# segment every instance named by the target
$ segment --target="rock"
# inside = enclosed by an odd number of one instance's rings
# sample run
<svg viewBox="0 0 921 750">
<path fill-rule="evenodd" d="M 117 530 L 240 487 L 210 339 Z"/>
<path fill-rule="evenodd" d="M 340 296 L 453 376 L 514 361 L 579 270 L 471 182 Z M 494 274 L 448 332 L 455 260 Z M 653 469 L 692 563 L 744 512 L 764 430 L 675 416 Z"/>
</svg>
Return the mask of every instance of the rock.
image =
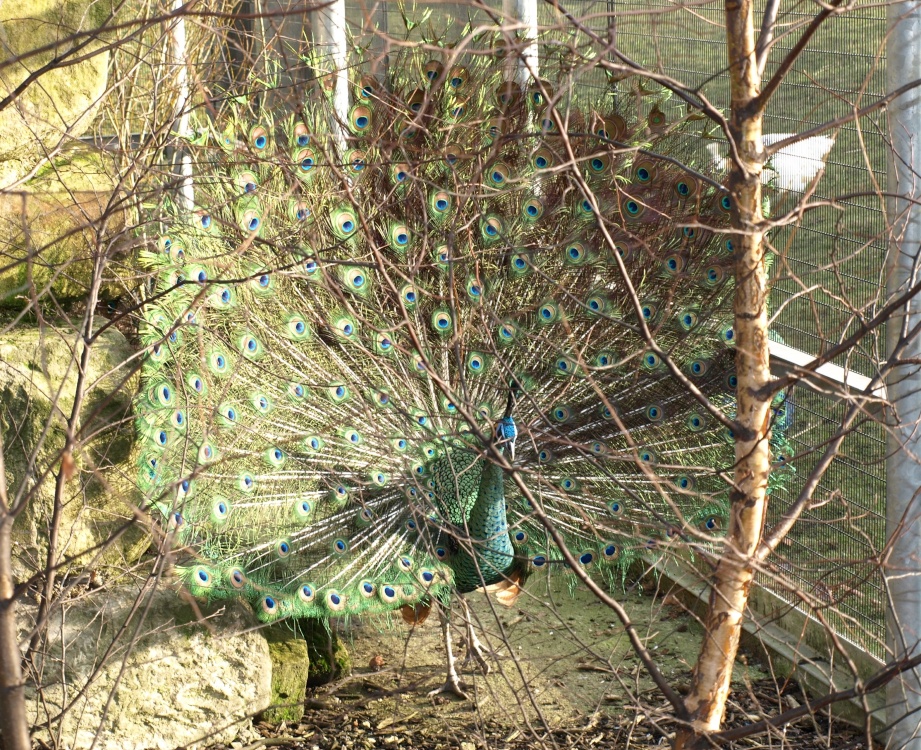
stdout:
<svg viewBox="0 0 921 750">
<path fill-rule="evenodd" d="M 122 256 L 121 248 L 131 244 L 131 238 L 119 236 L 125 229 L 125 214 L 117 197 L 117 170 L 111 156 L 102 151 L 86 146 L 75 146 L 43 167 L 36 176 L 14 190 L 0 192 L 0 270 L 0 306 L 21 308 L 29 304 L 34 295 L 44 307 L 51 307 L 53 302 L 80 300 L 87 297 L 92 283 L 96 256 L 103 258 L 100 298 L 113 299 L 136 287 L 139 274 Z"/>
<path fill-rule="evenodd" d="M 84 3 L 61 0 L 29 0 L 25 2 L 0 2 L 0 60 L 20 57 L 18 61 L 0 71 L 0 99 L 7 97 L 35 71 L 57 58 L 69 61 L 79 57 L 79 62 L 51 67 L 32 82 L 7 106 L 0 108 L 0 133 L 5 134 L 0 144 L 0 190 L 13 184 L 25 176 L 59 147 L 82 135 L 88 129 L 105 93 L 109 53 L 103 49 L 105 41 L 98 36 L 78 50 L 73 48 L 87 40 L 82 36 L 70 41 L 75 32 L 97 29 L 104 24 L 112 7 L 111 2 Z M 33 51 L 46 47 L 40 54 Z"/>
<path fill-rule="evenodd" d="M 340 676 L 350 674 L 351 670 L 351 660 L 347 650 L 335 630 L 328 630 L 322 622 L 314 620 L 308 620 L 301 623 L 305 636 L 311 665 L 308 686 L 313 687 L 325 684 Z"/>
<path fill-rule="evenodd" d="M 44 678 L 40 695 L 34 683 L 27 688 L 29 718 L 34 726 L 56 716 L 64 704 L 75 701 L 62 720 L 53 722 L 52 731 L 60 732 L 55 746 L 79 750 L 170 750 L 179 746 L 191 748 L 248 737 L 252 715 L 266 708 L 271 700 L 272 661 L 266 637 L 257 629 L 251 612 L 243 604 L 227 603 L 202 622 L 191 607 L 172 590 L 155 591 L 139 599 L 138 590 L 125 587 L 84 597 L 51 618 L 40 671 Z M 36 739 L 49 740 L 47 729 L 37 731 Z"/>
<path fill-rule="evenodd" d="M 68 329 L 21 327 L 0 336 L 0 424 L 5 452 L 6 479 L 11 497 L 26 496 L 25 508 L 14 524 L 14 574 L 20 581 L 45 568 L 49 534 L 55 503 L 55 476 L 61 467 L 67 420 L 73 409 L 81 347 L 78 336 Z M 80 420 L 81 435 L 87 436 L 72 456 L 74 476 L 62 486 L 57 560 L 72 559 L 77 567 L 88 565 L 90 556 L 78 557 L 122 529 L 133 517 L 140 498 L 134 484 L 136 468 L 131 457 L 135 436 L 130 410 L 136 380 L 126 365 L 134 350 L 121 333 L 110 327 L 92 344 L 85 375 L 86 388 Z M 117 543 L 106 548 L 99 562 L 111 564 L 116 572 L 125 568 L 147 546 L 148 533 L 136 525 L 123 532 Z M 65 575 L 73 571 L 66 566 L 58 574 Z"/>
<path fill-rule="evenodd" d="M 282 625 L 269 628 L 263 631 L 267 639 L 272 663 L 272 695 L 270 708 L 263 713 L 262 720 L 272 723 L 289 722 L 298 722 L 303 716 L 310 662 L 306 641 L 291 630 Z"/>
</svg>

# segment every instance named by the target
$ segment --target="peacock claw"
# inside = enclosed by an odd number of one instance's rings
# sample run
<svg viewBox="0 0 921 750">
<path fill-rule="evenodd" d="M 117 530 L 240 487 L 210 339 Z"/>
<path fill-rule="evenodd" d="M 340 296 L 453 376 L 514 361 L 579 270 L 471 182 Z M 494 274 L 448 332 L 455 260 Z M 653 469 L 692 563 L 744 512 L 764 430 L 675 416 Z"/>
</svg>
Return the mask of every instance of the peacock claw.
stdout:
<svg viewBox="0 0 921 750">
<path fill-rule="evenodd" d="M 476 663 L 484 674 L 490 674 L 491 668 L 486 659 L 487 655 L 493 658 L 497 658 L 497 654 L 485 648 L 482 643 L 476 635 L 467 605 L 463 604 L 466 633 L 465 642 L 466 653 L 465 664 L 472 662 Z"/>
<path fill-rule="evenodd" d="M 470 700 L 469 695 L 465 692 L 464 687 L 470 687 L 463 683 L 454 675 L 449 674 L 444 684 L 440 687 L 428 692 L 427 697 L 432 698 L 445 693 L 451 693 L 463 700 Z"/>
<path fill-rule="evenodd" d="M 491 668 L 485 656 L 489 656 L 494 658 L 498 655 L 484 648 L 479 640 L 475 638 L 466 642 L 466 655 L 464 663 L 466 665 L 474 661 L 485 676 L 491 672 Z"/>
</svg>

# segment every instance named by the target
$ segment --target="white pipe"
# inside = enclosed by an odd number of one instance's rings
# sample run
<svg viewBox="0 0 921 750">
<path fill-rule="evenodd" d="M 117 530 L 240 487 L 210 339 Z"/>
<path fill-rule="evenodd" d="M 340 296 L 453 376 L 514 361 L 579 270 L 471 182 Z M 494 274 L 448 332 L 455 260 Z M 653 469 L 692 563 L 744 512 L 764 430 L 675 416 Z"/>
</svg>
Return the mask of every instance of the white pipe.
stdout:
<svg viewBox="0 0 921 750">
<path fill-rule="evenodd" d="M 522 88 L 526 88 L 530 79 L 538 80 L 539 76 L 538 23 L 538 0 L 503 0 L 503 12 L 506 19 L 517 21 L 519 26 L 517 37 L 522 45 L 519 50 L 515 75 L 516 80 Z"/>
<path fill-rule="evenodd" d="M 515 0 L 515 11 L 517 19 L 521 21 L 524 27 L 522 37 L 529 42 L 523 46 L 519 60 L 518 71 L 518 80 L 522 87 L 527 86 L 529 79 L 539 79 L 539 58 L 537 38 L 538 34 L 538 5 L 537 0 Z"/>
<path fill-rule="evenodd" d="M 171 7 L 172 12 L 177 15 L 173 18 L 169 30 L 169 57 L 171 64 L 176 66 L 177 99 L 174 110 L 175 131 L 180 140 L 188 137 L 190 133 L 190 92 L 187 59 L 187 41 L 184 15 L 179 14 L 185 3 L 184 0 L 173 0 Z M 179 160 L 180 184 L 178 206 L 184 211 L 191 212 L 194 207 L 194 192 L 192 162 L 191 155 L 183 147 Z"/>
<path fill-rule="evenodd" d="M 831 363 L 825 363 L 814 370 L 816 380 L 818 384 L 823 383 L 842 386 L 855 393 L 863 393 L 870 385 L 872 380 L 868 377 Z M 813 355 L 776 341 L 770 341 L 769 345 L 771 360 L 780 364 L 802 369 L 808 367 L 816 359 Z M 887 392 L 884 385 L 880 385 L 872 390 L 872 396 L 877 399 L 884 400 Z M 808 385 L 812 379 L 806 375 L 803 382 Z"/>
<path fill-rule="evenodd" d="M 332 0 L 328 5 L 316 11 L 317 17 L 315 43 L 322 48 L 322 52 L 326 55 L 333 68 L 332 73 L 335 78 L 333 94 L 333 106 L 337 122 L 331 123 L 331 127 L 341 150 L 345 150 L 346 144 L 345 130 L 338 124 L 347 122 L 349 107 L 348 47 L 345 7 L 345 0 Z"/>
<path fill-rule="evenodd" d="M 893 417 L 888 436 L 887 483 L 887 535 L 890 547 L 884 571 L 891 599 L 888 622 L 889 642 L 893 659 L 914 656 L 921 652 L 921 463 L 921 370 L 917 363 L 921 357 L 921 342 L 916 337 L 901 354 L 902 359 L 912 363 L 893 368 L 887 382 Z M 889 168 L 889 194 L 902 197 L 889 199 L 889 217 L 892 229 L 887 265 L 887 292 L 890 298 L 921 282 L 921 209 L 914 201 L 921 199 L 919 172 L 921 165 L 921 140 L 918 133 L 921 120 L 921 89 L 912 89 L 888 105 L 892 152 Z M 893 91 L 907 83 L 921 79 L 921 12 L 916 1 L 891 3 L 887 8 L 891 31 L 887 38 L 888 91 Z M 915 669 L 889 684 L 887 722 L 893 726 L 888 747 L 921 750 L 921 670 Z M 921 300 L 915 298 L 887 324 L 888 352 L 892 352 L 900 334 L 921 322 Z"/>
</svg>

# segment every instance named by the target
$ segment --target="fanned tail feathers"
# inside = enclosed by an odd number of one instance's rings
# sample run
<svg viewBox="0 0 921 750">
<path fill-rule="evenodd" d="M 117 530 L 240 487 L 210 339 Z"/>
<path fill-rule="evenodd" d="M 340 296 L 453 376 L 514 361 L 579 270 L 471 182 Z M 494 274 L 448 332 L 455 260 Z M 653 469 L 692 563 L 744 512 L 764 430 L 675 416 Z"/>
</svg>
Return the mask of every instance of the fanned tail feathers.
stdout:
<svg viewBox="0 0 921 750">
<path fill-rule="evenodd" d="M 160 296 L 146 310 L 141 336 L 149 350 L 137 412 L 144 443 L 140 483 L 178 538 L 198 555 L 179 570 L 193 593 L 213 598 L 244 596 L 265 619 L 413 610 L 450 590 L 456 574 L 450 562 L 468 540 L 463 529 L 494 421 L 502 416 L 511 388 L 518 389 L 516 466 L 531 495 L 564 536 L 582 565 L 617 578 L 636 554 L 685 529 L 702 543 L 725 524 L 733 449 L 731 433 L 680 384 L 641 333 L 644 326 L 688 380 L 730 414 L 734 388 L 728 200 L 721 191 L 677 164 L 692 157 L 684 122 L 667 122 L 659 106 L 640 118 L 608 94 L 585 92 L 560 69 L 524 90 L 509 82 L 491 56 L 425 57 L 409 50 L 390 64 L 390 80 L 368 77 L 356 61 L 352 105 L 340 137 L 322 84 L 297 114 L 275 115 L 238 106 L 229 122 L 192 146 L 198 170 L 195 215 L 174 218 L 148 258 Z M 517 560 L 508 598 L 529 573 L 560 565 L 561 555 L 510 476 L 506 481 L 508 522 Z M 457 487 L 439 483 L 448 455 Z"/>
</svg>

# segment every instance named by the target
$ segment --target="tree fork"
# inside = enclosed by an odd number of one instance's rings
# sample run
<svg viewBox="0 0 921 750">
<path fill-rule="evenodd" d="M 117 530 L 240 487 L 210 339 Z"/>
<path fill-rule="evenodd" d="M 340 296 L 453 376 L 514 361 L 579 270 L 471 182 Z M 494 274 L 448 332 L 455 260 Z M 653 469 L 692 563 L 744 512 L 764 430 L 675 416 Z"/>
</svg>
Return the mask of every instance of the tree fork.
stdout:
<svg viewBox="0 0 921 750">
<path fill-rule="evenodd" d="M 734 337 L 736 342 L 737 406 L 735 437 L 735 466 L 729 525 L 724 550 L 713 574 L 704 637 L 686 703 L 691 719 L 689 725 L 677 733 L 674 746 L 678 750 L 695 750 L 712 747 L 707 735 L 718 730 L 723 718 L 742 628 L 743 618 L 754 577 L 754 556 L 761 539 L 765 520 L 770 459 L 769 440 L 771 398 L 766 387 L 770 380 L 767 297 L 768 293 L 764 256 L 761 175 L 764 154 L 761 141 L 763 108 L 758 98 L 761 82 L 756 53 L 753 0 L 726 0 L 725 9 L 731 98 L 730 131 L 739 158 L 731 158 L 728 186 L 733 204 L 731 217 L 735 255 Z"/>
</svg>

